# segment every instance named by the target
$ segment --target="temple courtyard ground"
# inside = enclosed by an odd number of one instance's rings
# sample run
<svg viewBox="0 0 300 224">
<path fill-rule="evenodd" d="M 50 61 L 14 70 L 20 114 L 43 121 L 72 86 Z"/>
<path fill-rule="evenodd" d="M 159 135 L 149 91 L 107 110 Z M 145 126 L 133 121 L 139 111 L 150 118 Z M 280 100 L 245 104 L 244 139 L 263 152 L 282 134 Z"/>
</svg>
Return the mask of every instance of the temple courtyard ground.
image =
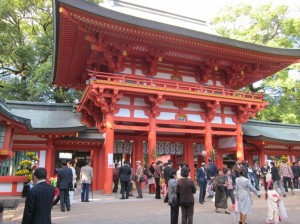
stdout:
<svg viewBox="0 0 300 224">
<path fill-rule="evenodd" d="M 61 212 L 60 209 L 59 204 L 54 207 L 52 211 L 52 224 L 61 224 L 65 223 L 72 224 L 88 224 L 92 223 L 115 224 L 139 224 L 143 223 L 148 224 L 166 224 L 170 223 L 170 209 L 168 205 L 161 200 L 154 199 L 154 195 L 149 195 L 144 188 L 144 199 L 136 199 L 135 197 L 131 197 L 127 200 L 119 200 L 120 196 L 110 195 L 104 195 L 99 192 L 93 192 L 93 201 L 87 203 L 81 202 L 79 197 L 80 191 L 75 192 L 75 199 L 70 212 Z M 214 204 L 209 198 L 206 198 L 206 202 L 202 205 L 198 203 L 199 189 L 198 187 L 195 197 L 194 224 L 202 223 L 221 224 L 239 223 L 232 210 L 230 215 L 223 213 L 215 213 Z M 288 219 L 284 219 L 281 223 L 286 224 L 300 224 L 300 191 L 295 189 L 295 195 L 293 195 L 289 192 L 286 198 L 283 199 L 288 215 Z M 249 224 L 261 224 L 265 223 L 267 210 L 267 203 L 263 196 L 259 198 L 252 194 L 254 209 L 254 213 L 248 217 L 247 222 Z M 12 224 L 21 223 L 24 206 L 22 202 L 18 207 L 16 211 L 7 211 L 4 214 L 4 220 L 12 220 L 2 222 Z M 231 209 L 231 203 L 228 199 L 228 204 Z M 179 223 L 181 223 L 181 215 L 179 215 Z"/>
</svg>

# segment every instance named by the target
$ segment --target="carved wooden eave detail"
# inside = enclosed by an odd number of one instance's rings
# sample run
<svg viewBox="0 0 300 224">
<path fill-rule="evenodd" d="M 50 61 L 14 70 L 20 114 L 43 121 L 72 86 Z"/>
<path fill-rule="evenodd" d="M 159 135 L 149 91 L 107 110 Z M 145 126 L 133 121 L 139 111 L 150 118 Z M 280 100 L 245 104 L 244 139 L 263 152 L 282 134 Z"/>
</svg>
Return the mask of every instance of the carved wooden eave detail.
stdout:
<svg viewBox="0 0 300 224">
<path fill-rule="evenodd" d="M 145 111 L 145 115 L 147 116 L 156 118 L 160 114 L 159 105 L 166 100 L 165 99 L 162 94 L 161 96 L 160 94 L 158 95 L 150 95 L 146 101 L 149 105 L 150 106 L 149 111 Z"/>
<path fill-rule="evenodd" d="M 147 62 L 147 66 L 146 75 L 153 76 L 155 76 L 157 73 L 157 66 L 158 62 L 162 62 L 163 54 L 162 50 L 157 50 L 149 48 L 148 47 L 146 56 L 145 58 Z"/>
<path fill-rule="evenodd" d="M 237 123 L 242 123 L 247 122 L 250 117 L 254 117 L 255 116 L 257 112 L 261 111 L 267 104 L 268 103 L 255 104 L 251 104 L 249 103 L 245 105 L 240 105 L 236 107 L 232 107 L 232 110 L 236 113 L 236 117 L 232 120 Z"/>
<path fill-rule="evenodd" d="M 206 122 L 210 122 L 214 119 L 217 108 L 221 107 L 220 106 L 220 101 L 216 100 L 217 101 L 205 102 L 205 103 L 200 105 L 203 110 L 204 108 L 205 112 L 200 114 L 201 118 Z"/>
</svg>

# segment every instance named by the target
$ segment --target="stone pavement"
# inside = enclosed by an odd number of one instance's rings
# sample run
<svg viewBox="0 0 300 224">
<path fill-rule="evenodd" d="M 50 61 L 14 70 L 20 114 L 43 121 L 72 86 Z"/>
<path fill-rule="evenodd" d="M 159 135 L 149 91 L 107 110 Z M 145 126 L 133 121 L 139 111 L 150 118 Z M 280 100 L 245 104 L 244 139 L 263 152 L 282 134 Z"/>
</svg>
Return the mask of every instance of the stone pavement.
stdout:
<svg viewBox="0 0 300 224">
<path fill-rule="evenodd" d="M 154 195 L 149 195 L 144 188 L 144 199 L 136 199 L 135 197 L 131 197 L 127 200 L 119 200 L 120 196 L 110 195 L 104 195 L 99 192 L 93 192 L 93 201 L 89 203 L 81 202 L 79 196 L 80 192 L 78 190 L 75 195 L 75 199 L 70 212 L 61 212 L 60 209 L 59 204 L 54 207 L 52 211 L 52 220 L 53 224 L 61 224 L 65 223 L 80 224 L 100 223 L 109 224 L 138 224 L 142 223 L 149 224 L 166 224 L 170 223 L 170 213 L 169 206 L 161 200 L 154 199 Z M 215 213 L 214 204 L 208 197 L 204 205 L 198 204 L 199 188 L 197 188 L 197 192 L 195 196 L 195 201 L 194 224 L 202 223 L 223 224 L 227 224 L 238 223 L 233 212 L 229 215 L 223 213 Z M 294 196 L 289 192 L 286 198 L 283 198 L 289 218 L 280 223 L 285 224 L 296 224 L 300 223 L 300 191 L 296 191 Z M 253 195 L 254 210 L 254 214 L 249 216 L 247 220 L 247 224 L 261 224 L 265 223 L 267 208 L 267 204 L 263 196 L 260 199 Z M 13 224 L 20 223 L 22 218 L 24 204 L 20 204 L 15 213 L 13 221 L 7 221 L 3 223 Z M 228 199 L 228 206 L 231 207 L 231 203 Z M 179 224 L 181 223 L 181 214 L 179 217 Z"/>
</svg>

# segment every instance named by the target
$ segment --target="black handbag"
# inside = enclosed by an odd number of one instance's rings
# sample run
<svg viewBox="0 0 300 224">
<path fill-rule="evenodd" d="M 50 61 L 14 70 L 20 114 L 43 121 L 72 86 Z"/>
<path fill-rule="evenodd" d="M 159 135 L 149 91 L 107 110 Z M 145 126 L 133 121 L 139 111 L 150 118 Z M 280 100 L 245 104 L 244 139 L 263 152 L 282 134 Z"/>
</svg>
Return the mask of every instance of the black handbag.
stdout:
<svg viewBox="0 0 300 224">
<path fill-rule="evenodd" d="M 140 182 L 145 182 L 145 178 L 146 177 L 142 176 L 141 175 Z"/>
</svg>

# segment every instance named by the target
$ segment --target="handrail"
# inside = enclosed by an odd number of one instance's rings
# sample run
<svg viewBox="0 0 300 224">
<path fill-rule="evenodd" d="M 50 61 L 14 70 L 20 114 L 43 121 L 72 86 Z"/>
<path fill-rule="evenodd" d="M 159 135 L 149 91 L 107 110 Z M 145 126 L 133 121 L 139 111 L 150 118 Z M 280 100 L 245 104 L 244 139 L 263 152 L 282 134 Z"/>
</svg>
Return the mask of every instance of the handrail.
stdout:
<svg viewBox="0 0 300 224">
<path fill-rule="evenodd" d="M 127 84 L 131 84 L 143 86 L 149 86 L 157 88 L 173 89 L 177 90 L 195 92 L 201 93 L 209 95 L 213 94 L 214 95 L 220 95 L 239 98 L 256 100 L 263 101 L 263 93 L 248 93 L 246 92 L 227 89 L 223 87 L 207 86 L 200 85 L 188 83 L 181 81 L 174 81 L 157 78 L 151 77 L 142 77 L 135 75 L 115 74 L 111 73 L 99 72 L 88 70 L 89 74 L 88 74 L 92 80 L 101 80 L 110 82 L 114 82 Z"/>
</svg>

